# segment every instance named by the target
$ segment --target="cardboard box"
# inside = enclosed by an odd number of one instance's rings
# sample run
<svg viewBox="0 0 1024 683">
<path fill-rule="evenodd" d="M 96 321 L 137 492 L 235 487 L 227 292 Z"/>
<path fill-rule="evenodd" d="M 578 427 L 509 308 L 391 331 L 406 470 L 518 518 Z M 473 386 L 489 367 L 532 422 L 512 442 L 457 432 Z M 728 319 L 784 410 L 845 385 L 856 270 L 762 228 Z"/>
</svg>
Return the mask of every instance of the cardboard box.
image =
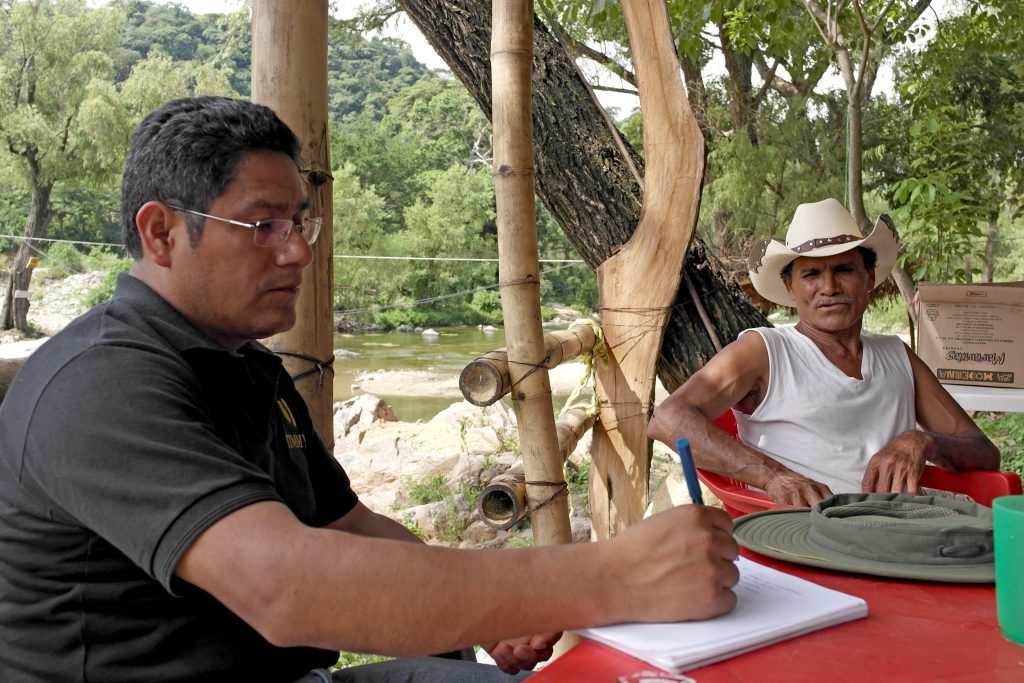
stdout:
<svg viewBox="0 0 1024 683">
<path fill-rule="evenodd" d="M 921 283 L 918 288 L 918 354 L 942 383 L 988 386 L 1024 388 L 1024 282 L 962 285 Z"/>
</svg>

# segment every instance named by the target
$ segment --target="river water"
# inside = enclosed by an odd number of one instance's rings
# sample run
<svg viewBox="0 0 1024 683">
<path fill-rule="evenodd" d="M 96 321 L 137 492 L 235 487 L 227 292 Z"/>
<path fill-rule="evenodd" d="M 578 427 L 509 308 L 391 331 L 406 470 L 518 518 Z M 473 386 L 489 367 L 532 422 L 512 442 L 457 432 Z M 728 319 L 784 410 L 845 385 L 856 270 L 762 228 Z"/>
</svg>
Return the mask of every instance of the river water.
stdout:
<svg viewBox="0 0 1024 683">
<path fill-rule="evenodd" d="M 482 330 L 475 327 L 438 328 L 438 336 L 432 337 L 413 332 L 391 332 L 356 334 L 339 334 L 334 337 L 334 347 L 359 355 L 335 358 L 334 401 L 341 401 L 363 392 L 359 378 L 400 371 L 411 371 L 426 377 L 443 376 L 456 381 L 463 368 L 474 359 L 488 352 L 505 346 L 504 330 Z M 400 386 L 391 393 L 371 392 L 386 401 L 402 421 L 413 421 L 431 417 L 451 404 L 462 400 L 461 394 L 438 396 L 423 395 L 422 391 L 403 391 Z"/>
</svg>

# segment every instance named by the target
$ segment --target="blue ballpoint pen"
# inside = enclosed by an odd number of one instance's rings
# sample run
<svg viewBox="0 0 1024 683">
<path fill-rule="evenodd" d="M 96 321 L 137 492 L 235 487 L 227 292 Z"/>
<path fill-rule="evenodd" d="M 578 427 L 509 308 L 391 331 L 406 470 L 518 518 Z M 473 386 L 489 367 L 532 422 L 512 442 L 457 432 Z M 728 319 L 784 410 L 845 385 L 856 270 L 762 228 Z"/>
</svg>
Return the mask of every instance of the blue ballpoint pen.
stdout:
<svg viewBox="0 0 1024 683">
<path fill-rule="evenodd" d="M 699 505 L 704 505 L 701 490 L 688 440 L 680 438 L 676 441 L 677 452 L 680 458 L 683 473 L 692 502 Z"/>
</svg>

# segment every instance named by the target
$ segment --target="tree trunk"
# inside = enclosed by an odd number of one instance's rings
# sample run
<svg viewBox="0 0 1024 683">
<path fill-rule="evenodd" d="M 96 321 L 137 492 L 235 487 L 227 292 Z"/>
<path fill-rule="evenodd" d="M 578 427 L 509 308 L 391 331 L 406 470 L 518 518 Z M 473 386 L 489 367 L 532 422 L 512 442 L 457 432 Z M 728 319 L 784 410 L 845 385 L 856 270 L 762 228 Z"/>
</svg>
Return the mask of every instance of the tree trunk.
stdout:
<svg viewBox="0 0 1024 683">
<path fill-rule="evenodd" d="M 745 131 L 752 145 L 758 146 L 758 134 L 754 114 L 757 105 L 754 101 L 752 84 L 753 58 L 748 54 L 744 54 L 737 50 L 728 37 L 728 30 L 724 23 L 717 26 L 721 37 L 722 56 L 729 78 L 730 104 L 730 113 L 735 135 Z"/>
<path fill-rule="evenodd" d="M 917 321 L 916 309 L 913 303 L 916 292 L 915 284 L 909 274 L 900 266 L 896 265 L 892 271 L 891 276 L 896 284 L 907 311 L 911 327 L 916 327 Z"/>
<path fill-rule="evenodd" d="M 988 220 L 986 232 L 986 241 L 984 249 L 984 258 L 981 275 L 983 283 L 992 283 L 994 279 L 995 247 L 998 241 L 998 223 L 996 219 Z"/>
<path fill-rule="evenodd" d="M 872 227 L 864 209 L 862 171 L 863 165 L 862 110 L 869 102 L 881 62 L 892 49 L 892 41 L 910 28 L 930 5 L 933 0 L 917 0 L 902 12 L 896 12 L 895 21 L 884 23 L 884 30 L 880 29 L 876 19 L 860 16 L 860 9 L 854 1 L 860 31 L 859 40 L 850 40 L 843 33 L 837 12 L 844 11 L 840 6 L 827 2 L 824 9 L 816 0 L 803 0 L 804 7 L 813 20 L 822 38 L 832 51 L 844 81 L 847 98 L 847 206 L 856 221 L 865 232 Z M 897 266 L 893 271 L 893 276 L 906 306 L 912 329 L 917 325 L 916 314 L 912 302 L 914 285 L 907 272 Z M 860 49 L 857 60 L 851 50 L 859 41 Z"/>
<path fill-rule="evenodd" d="M 533 114 L 534 150 L 538 194 L 589 267 L 595 269 L 630 239 L 639 221 L 642 194 L 595 104 L 562 47 L 539 21 L 534 22 Z M 489 117 L 491 109 L 489 54 L 491 11 L 489 0 L 398 0 L 400 4 Z M 726 344 L 745 328 L 768 324 L 721 265 L 712 258 L 698 238 L 694 238 L 684 269 L 684 276 L 692 282 L 718 336 Z M 686 287 L 680 287 L 669 319 L 658 363 L 658 376 L 670 392 L 717 352 Z M 630 149 L 634 165 L 643 169 L 643 160 Z"/>
<path fill-rule="evenodd" d="M 25 226 L 25 237 L 18 249 L 8 276 L 0 318 L 3 329 L 15 328 L 22 331 L 28 331 L 27 315 L 30 304 L 27 296 L 14 296 L 19 292 L 29 292 L 32 274 L 31 257 L 38 247 L 33 238 L 44 237 L 52 217 L 51 196 L 53 185 L 34 186 L 32 193 L 31 205 Z"/>
</svg>

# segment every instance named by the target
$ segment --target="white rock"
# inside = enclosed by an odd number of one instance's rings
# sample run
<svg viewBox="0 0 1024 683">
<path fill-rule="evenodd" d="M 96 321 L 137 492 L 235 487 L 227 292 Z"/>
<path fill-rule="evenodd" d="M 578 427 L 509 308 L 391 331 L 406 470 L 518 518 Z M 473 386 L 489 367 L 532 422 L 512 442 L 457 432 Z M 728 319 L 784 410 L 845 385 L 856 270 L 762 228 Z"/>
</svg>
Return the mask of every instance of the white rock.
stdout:
<svg viewBox="0 0 1024 683">
<path fill-rule="evenodd" d="M 369 394 L 363 394 L 338 403 L 334 404 L 334 427 L 335 435 L 341 437 L 347 437 L 354 432 L 357 440 L 361 440 L 363 434 L 374 422 L 381 421 L 396 422 L 397 418 L 390 406 L 380 398 Z"/>
</svg>

